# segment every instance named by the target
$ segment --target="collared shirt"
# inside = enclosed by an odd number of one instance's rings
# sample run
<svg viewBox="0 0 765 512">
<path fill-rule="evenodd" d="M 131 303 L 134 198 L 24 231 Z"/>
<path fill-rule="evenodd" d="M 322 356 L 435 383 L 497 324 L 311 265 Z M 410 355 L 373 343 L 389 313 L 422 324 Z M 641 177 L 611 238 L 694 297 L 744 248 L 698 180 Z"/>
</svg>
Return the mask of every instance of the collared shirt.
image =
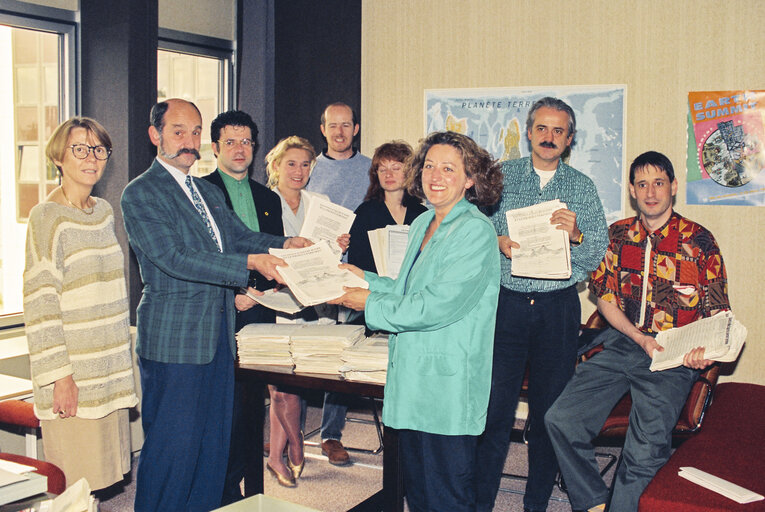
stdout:
<svg viewBox="0 0 765 512">
<path fill-rule="evenodd" d="M 589 288 L 594 295 L 619 307 L 642 332 L 654 333 L 681 326 L 730 308 L 727 292 L 726 271 L 720 251 L 712 234 L 703 227 L 673 212 L 667 223 L 656 231 L 649 233 L 637 216 L 618 221 L 610 226 L 610 243 L 605 256 L 598 269 L 593 273 Z"/>
<path fill-rule="evenodd" d="M 216 169 L 220 176 L 229 195 L 232 205 L 234 211 L 247 227 L 254 231 L 259 232 L 260 230 L 256 207 L 249 182 L 246 176 L 240 180 L 232 177 L 219 169 Z"/>
<path fill-rule="evenodd" d="M 194 202 L 190 191 L 185 182 L 187 175 L 178 169 L 157 157 L 156 161 L 167 170 L 176 181 L 187 197 L 193 206 Z M 220 249 L 223 251 L 221 235 L 215 220 L 208 207 L 193 178 L 191 179 L 192 185 L 199 195 L 206 212 L 207 216 L 210 221 L 213 230 L 217 238 L 217 241 Z"/>
<path fill-rule="evenodd" d="M 547 280 L 512 276 L 512 260 L 501 255 L 501 283 L 503 287 L 519 292 L 549 292 L 566 288 L 586 279 L 590 272 L 596 269 L 602 258 L 608 244 L 608 232 L 602 205 L 593 181 L 582 173 L 560 161 L 553 177 L 544 187 L 540 188 L 540 178 L 533 169 L 530 156 L 502 163 L 504 186 L 500 202 L 490 210 L 492 222 L 498 235 L 508 235 L 506 211 L 537 204 L 551 200 L 558 199 L 565 203 L 568 209 L 576 212 L 578 229 L 585 235 L 580 245 L 571 245 L 572 276 L 568 279 Z"/>
</svg>

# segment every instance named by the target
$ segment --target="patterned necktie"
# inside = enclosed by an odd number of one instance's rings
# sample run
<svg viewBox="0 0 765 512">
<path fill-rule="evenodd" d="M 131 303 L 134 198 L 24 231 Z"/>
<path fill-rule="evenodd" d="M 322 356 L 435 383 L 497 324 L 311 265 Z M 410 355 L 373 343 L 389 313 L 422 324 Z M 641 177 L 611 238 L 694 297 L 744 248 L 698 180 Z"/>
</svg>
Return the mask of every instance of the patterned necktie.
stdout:
<svg viewBox="0 0 765 512">
<path fill-rule="evenodd" d="M 191 176 L 187 175 L 185 181 L 186 185 L 190 191 L 193 203 L 196 209 L 202 218 L 209 234 L 218 248 L 218 252 L 222 252 L 221 248 L 203 203 L 198 193 L 192 184 Z"/>
</svg>

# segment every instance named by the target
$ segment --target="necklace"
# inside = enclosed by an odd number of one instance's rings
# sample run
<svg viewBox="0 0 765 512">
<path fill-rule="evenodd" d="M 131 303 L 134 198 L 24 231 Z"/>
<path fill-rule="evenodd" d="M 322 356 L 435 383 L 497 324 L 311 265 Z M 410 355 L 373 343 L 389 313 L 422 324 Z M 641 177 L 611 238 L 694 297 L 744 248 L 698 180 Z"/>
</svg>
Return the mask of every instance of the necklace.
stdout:
<svg viewBox="0 0 765 512">
<path fill-rule="evenodd" d="M 95 205 L 90 207 L 90 211 L 86 211 L 86 210 L 74 204 L 68 197 L 62 185 L 61 190 L 63 195 L 67 202 L 73 207 L 79 210 L 85 214 L 87 215 L 91 215 L 94 211 Z M 86 200 L 86 202 L 88 202 L 89 204 L 90 194 Z"/>
</svg>

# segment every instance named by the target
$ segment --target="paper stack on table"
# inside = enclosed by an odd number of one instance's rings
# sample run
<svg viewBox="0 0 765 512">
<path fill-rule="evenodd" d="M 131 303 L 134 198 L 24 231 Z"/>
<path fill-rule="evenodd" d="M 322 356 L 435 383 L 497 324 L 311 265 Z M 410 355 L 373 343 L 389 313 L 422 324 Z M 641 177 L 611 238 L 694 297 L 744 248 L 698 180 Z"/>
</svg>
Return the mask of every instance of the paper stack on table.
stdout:
<svg viewBox="0 0 765 512">
<path fill-rule="evenodd" d="M 368 382 L 384 384 L 386 379 L 388 356 L 388 335 L 377 334 L 363 340 L 356 344 L 343 350 L 341 357 L 344 363 L 340 369 L 346 380 Z"/>
<path fill-rule="evenodd" d="M 693 467 L 681 467 L 678 475 L 690 481 L 722 495 L 739 503 L 744 504 L 762 500 L 765 498 L 759 494 Z"/>
<path fill-rule="evenodd" d="M 293 361 L 290 349 L 290 339 L 292 333 L 300 328 L 300 324 L 261 324 L 255 323 L 244 326 L 236 335 L 240 363 L 246 364 L 272 365 L 293 367 Z"/>
<path fill-rule="evenodd" d="M 291 336 L 291 351 L 296 373 L 339 374 L 343 362 L 340 356 L 343 350 L 364 339 L 365 327 L 361 326 L 345 324 L 327 325 L 301 324 L 298 329 Z"/>
</svg>

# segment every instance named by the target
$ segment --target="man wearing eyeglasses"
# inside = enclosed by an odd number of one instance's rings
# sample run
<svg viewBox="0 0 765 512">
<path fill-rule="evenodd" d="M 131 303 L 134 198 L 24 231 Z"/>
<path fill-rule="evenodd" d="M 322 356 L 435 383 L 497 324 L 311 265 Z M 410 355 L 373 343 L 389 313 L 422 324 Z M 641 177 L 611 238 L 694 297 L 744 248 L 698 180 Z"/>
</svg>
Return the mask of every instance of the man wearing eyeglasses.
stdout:
<svg viewBox="0 0 765 512">
<path fill-rule="evenodd" d="M 258 130 L 250 115 L 237 109 L 219 114 L 212 122 L 210 131 L 213 151 L 217 159 L 217 169 L 203 178 L 222 190 L 227 204 L 250 230 L 281 236 L 283 232 L 280 199 L 274 192 L 249 177 L 250 166 L 258 146 L 257 141 Z M 240 486 L 246 461 L 242 447 L 244 434 L 241 411 L 241 392 L 237 382 L 235 390 L 229 462 L 221 507 L 242 499 Z M 242 291 L 235 296 L 236 315 L 235 332 L 250 323 L 275 323 L 275 312 L 258 304 Z M 255 270 L 250 273 L 249 291 L 274 288 L 275 282 L 267 279 Z"/>
</svg>

